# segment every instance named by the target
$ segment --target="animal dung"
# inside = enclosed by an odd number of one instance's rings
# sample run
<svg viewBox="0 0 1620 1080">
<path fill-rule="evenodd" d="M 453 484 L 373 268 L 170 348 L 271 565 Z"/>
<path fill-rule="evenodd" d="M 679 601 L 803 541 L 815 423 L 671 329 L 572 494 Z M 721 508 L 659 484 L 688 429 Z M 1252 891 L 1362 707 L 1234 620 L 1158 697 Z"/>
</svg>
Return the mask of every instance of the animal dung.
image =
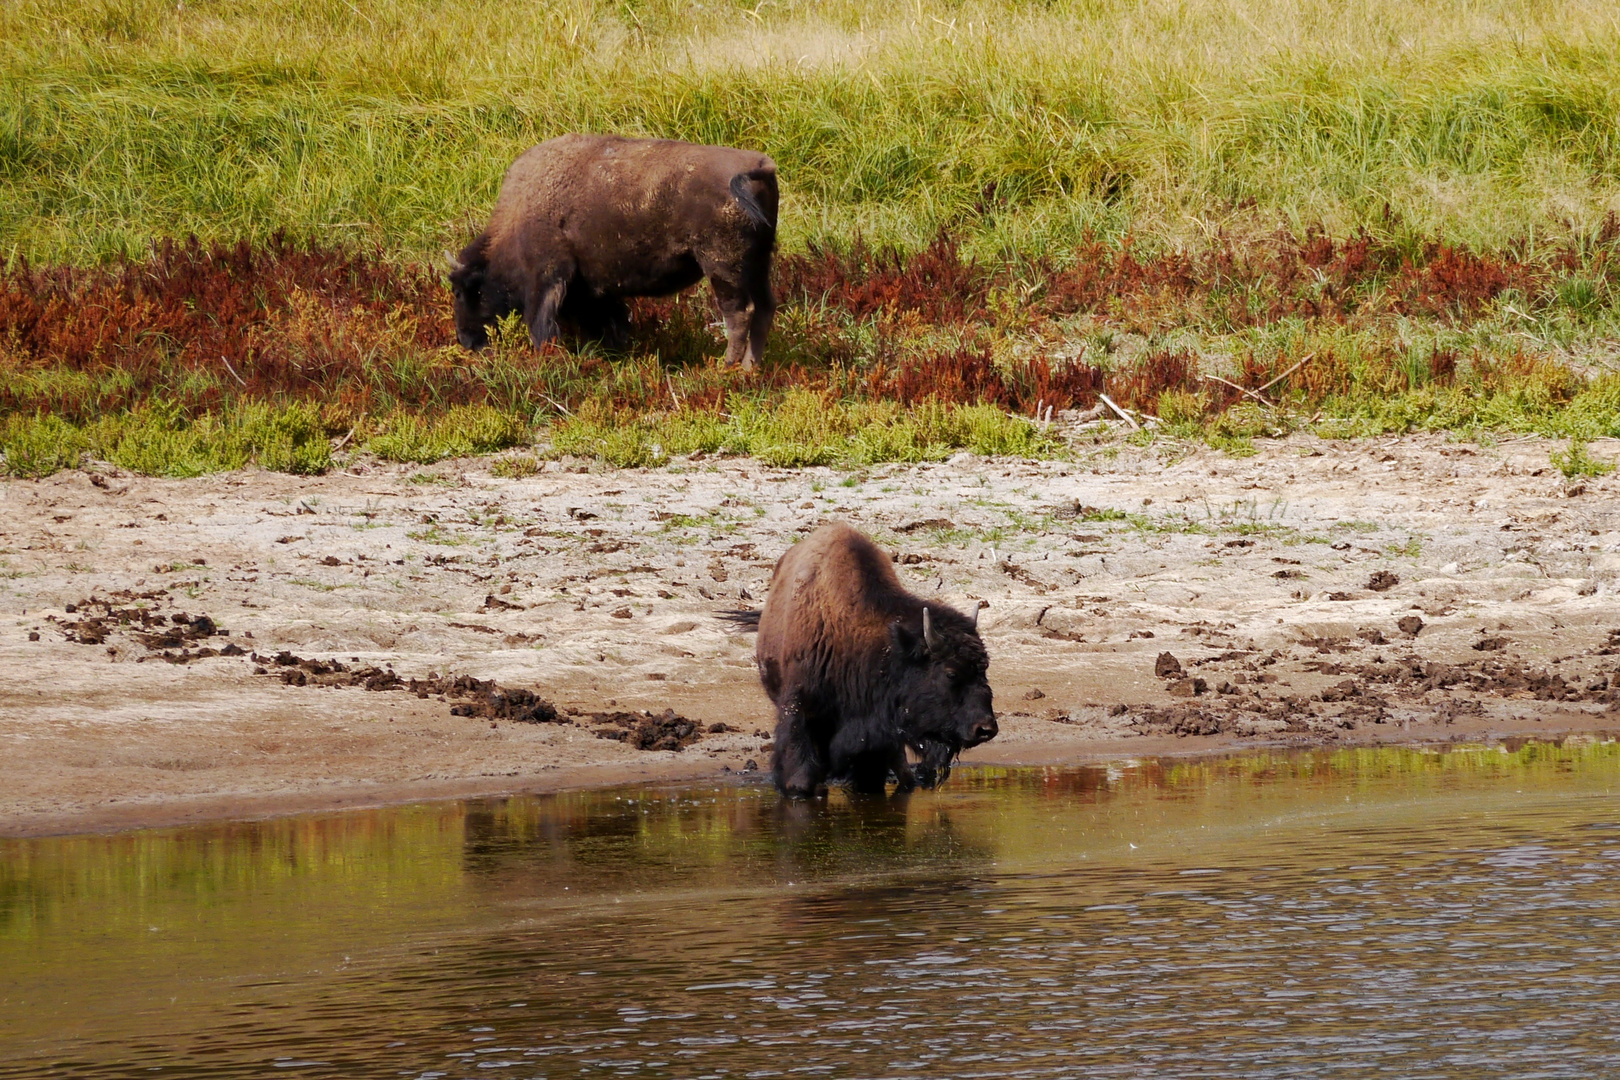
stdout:
<svg viewBox="0 0 1620 1080">
<path fill-rule="evenodd" d="M 1366 588 L 1372 591 L 1379 592 L 1386 591 L 1400 584 L 1400 578 L 1391 571 L 1381 570 L 1374 573 L 1367 583 Z"/>
</svg>

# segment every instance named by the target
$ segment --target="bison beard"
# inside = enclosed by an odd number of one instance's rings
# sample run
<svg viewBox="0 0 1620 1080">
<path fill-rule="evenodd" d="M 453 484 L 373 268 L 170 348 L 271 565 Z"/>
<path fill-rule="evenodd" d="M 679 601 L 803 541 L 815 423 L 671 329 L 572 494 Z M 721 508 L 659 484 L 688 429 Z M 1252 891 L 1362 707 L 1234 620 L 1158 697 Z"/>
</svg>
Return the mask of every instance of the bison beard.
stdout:
<svg viewBox="0 0 1620 1080">
<path fill-rule="evenodd" d="M 891 772 L 903 791 L 944 781 L 957 754 L 995 736 L 997 729 L 986 672 L 988 659 L 973 618 L 906 593 L 896 577 L 889 556 L 845 524 L 822 527 L 784 555 L 775 568 L 767 604 L 761 613 L 731 613 L 734 621 L 758 624 L 756 659 L 764 689 L 778 710 L 772 771 L 779 790 L 798 798 L 820 793 L 828 780 L 847 780 L 857 792 L 882 793 Z M 915 772 L 907 761 L 907 746 L 917 752 L 921 761 Z"/>
<path fill-rule="evenodd" d="M 487 328 L 514 311 L 521 313 L 536 348 L 555 337 L 561 319 L 616 348 L 628 343 L 629 314 L 624 297 L 669 295 L 708 277 L 724 317 L 728 341 L 725 362 L 751 367 L 760 360 L 776 308 L 769 281 L 778 199 L 775 165 L 768 156 L 753 152 L 672 141 L 569 134 L 543 143 L 523 154 L 508 170 L 488 227 L 452 261 L 450 277 L 459 342 L 475 352 L 488 344 Z"/>
</svg>

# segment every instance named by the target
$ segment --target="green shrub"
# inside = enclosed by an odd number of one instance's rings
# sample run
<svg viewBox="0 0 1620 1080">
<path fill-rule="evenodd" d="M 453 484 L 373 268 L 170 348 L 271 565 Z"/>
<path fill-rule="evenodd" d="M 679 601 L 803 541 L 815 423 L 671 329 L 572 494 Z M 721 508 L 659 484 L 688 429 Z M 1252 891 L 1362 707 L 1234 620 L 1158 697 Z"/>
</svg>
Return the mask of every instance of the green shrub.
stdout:
<svg viewBox="0 0 1620 1080">
<path fill-rule="evenodd" d="M 411 463 L 428 464 L 447 458 L 494 452 L 525 443 L 532 437 L 529 427 L 520 417 L 485 406 L 458 406 L 437 417 L 398 412 L 388 417 L 381 432 L 368 439 L 367 449 L 386 460 Z"/>
<path fill-rule="evenodd" d="M 5 473 L 20 477 L 44 477 L 61 469 L 76 467 L 91 445 L 81 430 L 51 415 L 14 415 L 0 419 L 0 455 Z"/>
</svg>

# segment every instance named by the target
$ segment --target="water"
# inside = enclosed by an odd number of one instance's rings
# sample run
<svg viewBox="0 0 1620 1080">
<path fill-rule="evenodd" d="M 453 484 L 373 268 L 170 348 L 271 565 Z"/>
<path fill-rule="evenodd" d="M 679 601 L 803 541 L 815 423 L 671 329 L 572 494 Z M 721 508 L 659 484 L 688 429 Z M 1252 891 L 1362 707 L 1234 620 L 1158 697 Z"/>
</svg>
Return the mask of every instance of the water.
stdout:
<svg viewBox="0 0 1620 1080">
<path fill-rule="evenodd" d="M 959 770 L 944 790 L 904 800 L 785 806 L 759 786 L 636 790 L 450 804 L 114 836 L 0 842 L 0 1076 L 796 1077 L 1588 1077 L 1620 1073 L 1620 744 L 1592 739 L 1441 752 L 1387 749 L 1149 761 L 1065 770 Z"/>
</svg>

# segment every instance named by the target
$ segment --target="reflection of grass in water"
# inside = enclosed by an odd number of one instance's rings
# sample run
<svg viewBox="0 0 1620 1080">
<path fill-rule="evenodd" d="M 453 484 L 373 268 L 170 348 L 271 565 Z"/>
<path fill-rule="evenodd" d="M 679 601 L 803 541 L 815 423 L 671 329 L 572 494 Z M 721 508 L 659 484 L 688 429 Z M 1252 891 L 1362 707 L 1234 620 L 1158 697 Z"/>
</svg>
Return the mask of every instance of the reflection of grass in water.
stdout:
<svg viewBox="0 0 1620 1080">
<path fill-rule="evenodd" d="M 455 898 L 461 887 L 458 857 L 465 838 L 461 811 L 454 804 L 424 804 L 378 814 L 363 813 L 286 819 L 181 830 L 151 830 L 119 835 L 0 841 L 0 943 L 22 944 L 42 932 L 78 928 L 78 946 L 92 952 L 104 947 L 93 932 L 124 933 L 141 942 L 152 924 L 171 930 L 194 909 L 208 909 L 211 926 L 225 941 L 235 937 L 232 927 L 265 934 L 271 943 L 283 940 L 284 904 L 343 915 L 358 897 Z"/>
<path fill-rule="evenodd" d="M 1484 746 L 1455 745 L 1444 748 L 1360 747 L 1288 753 L 1264 752 L 1212 759 L 1170 760 L 1163 772 L 1152 777 L 1149 783 L 1176 786 L 1201 786 L 1229 776 L 1278 781 L 1344 779 L 1364 781 L 1401 777 L 1492 776 L 1518 775 L 1550 781 L 1574 768 L 1596 768 L 1605 772 L 1620 767 L 1620 742 L 1607 738 L 1569 736 L 1560 743 L 1525 741 L 1516 746 L 1510 741 Z"/>
<path fill-rule="evenodd" d="M 785 858 L 807 873 L 830 874 L 872 868 L 901 855 L 909 865 L 939 857 L 986 857 L 1024 847 L 1062 846 L 1047 830 L 1055 805 L 1073 813 L 1112 801 L 1129 808 L 1139 796 L 1158 806 L 1167 793 L 1187 812 L 1199 812 L 1197 800 L 1220 792 L 1259 799 L 1342 806 L 1341 792 L 1403 782 L 1463 785 L 1507 779 L 1554 789 L 1579 777 L 1594 784 L 1620 779 L 1620 741 L 1571 735 L 1560 743 L 1530 742 L 1440 748 L 1364 747 L 1242 753 L 1203 758 L 1136 759 L 1102 766 L 1055 769 L 962 767 L 942 790 L 903 800 L 863 800 L 835 793 L 830 805 L 782 804 L 773 793 L 755 788 L 633 788 L 448 804 L 120 835 L 0 841 L 0 941 L 21 942 L 53 925 L 64 930 L 92 915 L 94 924 L 143 932 L 159 908 L 172 904 L 238 911 L 231 918 L 256 918 L 244 901 L 316 903 L 322 895 L 364 908 L 386 896 L 455 896 L 466 868 L 493 875 L 518 870 L 532 887 L 548 891 L 572 883 L 576 894 L 637 879 L 645 885 L 693 883 L 693 867 L 723 868 L 734 883 L 772 877 L 772 861 Z"/>
</svg>

